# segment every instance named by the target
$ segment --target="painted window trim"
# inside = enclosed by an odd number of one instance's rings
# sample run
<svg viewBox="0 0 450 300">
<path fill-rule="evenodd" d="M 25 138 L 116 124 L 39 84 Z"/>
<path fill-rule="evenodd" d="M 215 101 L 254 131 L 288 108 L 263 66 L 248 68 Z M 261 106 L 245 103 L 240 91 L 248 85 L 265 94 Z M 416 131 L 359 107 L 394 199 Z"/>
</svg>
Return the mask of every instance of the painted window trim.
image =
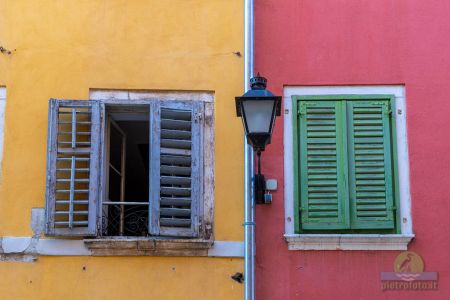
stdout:
<svg viewBox="0 0 450 300">
<path fill-rule="evenodd" d="M 2 170 L 3 152 L 4 140 L 5 120 L 6 100 L 6 88 L 0 86 L 0 181 L 1 183 L 2 174 Z"/>
<path fill-rule="evenodd" d="M 367 85 L 365 86 L 287 86 L 284 90 L 284 106 L 285 110 L 284 123 L 284 169 L 285 187 L 284 191 L 285 207 L 285 236 L 289 250 L 406 250 L 408 244 L 414 236 L 412 229 L 410 189 L 409 182 L 409 169 L 406 121 L 406 100 L 403 85 Z M 294 222 L 294 162 L 292 107 L 293 109 L 293 96 L 360 95 L 375 95 L 373 94 L 395 95 L 395 109 L 392 109 L 395 116 L 397 151 L 399 192 L 400 196 L 400 217 L 399 234 L 388 234 L 384 235 L 374 234 L 296 234 Z"/>
</svg>

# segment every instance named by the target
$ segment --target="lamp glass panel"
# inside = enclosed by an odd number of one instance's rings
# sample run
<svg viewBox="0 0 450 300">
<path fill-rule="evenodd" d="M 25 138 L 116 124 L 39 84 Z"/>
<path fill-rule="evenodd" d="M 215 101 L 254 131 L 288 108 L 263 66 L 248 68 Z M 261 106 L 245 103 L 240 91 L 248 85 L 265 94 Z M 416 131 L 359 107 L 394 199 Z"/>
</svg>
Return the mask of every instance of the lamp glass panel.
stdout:
<svg viewBox="0 0 450 300">
<path fill-rule="evenodd" d="M 247 133 L 269 133 L 274 107 L 274 100 L 247 100 L 242 103 L 249 132 Z"/>
</svg>

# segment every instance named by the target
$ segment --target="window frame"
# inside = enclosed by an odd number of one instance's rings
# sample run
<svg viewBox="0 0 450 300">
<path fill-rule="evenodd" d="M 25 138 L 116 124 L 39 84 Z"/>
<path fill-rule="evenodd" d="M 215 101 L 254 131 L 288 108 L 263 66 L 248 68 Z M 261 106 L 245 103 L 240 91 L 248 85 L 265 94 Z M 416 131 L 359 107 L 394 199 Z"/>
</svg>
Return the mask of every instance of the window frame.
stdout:
<svg viewBox="0 0 450 300">
<path fill-rule="evenodd" d="M 397 147 L 395 116 L 392 112 L 392 107 L 395 107 L 395 96 L 391 94 L 369 94 L 365 95 L 345 94 L 337 95 L 306 95 L 292 96 L 292 111 L 296 113 L 299 109 L 299 103 L 304 101 L 325 102 L 329 101 L 339 103 L 343 108 L 343 113 L 345 117 L 338 122 L 347 123 L 343 126 L 347 131 L 344 136 L 349 136 L 348 109 L 347 102 L 356 101 L 372 101 L 380 100 L 389 102 L 389 106 L 391 110 L 389 119 L 390 125 L 389 139 L 391 139 L 391 153 L 393 165 L 392 168 L 392 183 L 394 192 L 393 197 L 394 207 L 400 207 L 398 187 L 399 187 L 398 178 Z M 295 233 L 313 232 L 321 232 L 321 229 L 302 229 L 300 219 L 300 186 L 299 182 L 300 176 L 299 163 L 300 159 L 299 154 L 299 144 L 298 133 L 300 125 L 297 119 L 297 114 L 293 113 L 292 116 L 293 132 L 292 136 L 293 140 L 294 170 L 294 211 L 299 213 L 294 213 L 294 219 Z M 344 147 L 345 148 L 344 159 L 345 165 L 343 166 L 347 183 L 345 194 L 348 202 L 338 204 L 346 207 L 342 213 L 344 218 L 348 217 L 349 226 L 353 222 L 354 214 L 352 210 L 353 206 L 350 199 L 350 158 L 348 148 L 349 146 L 347 137 Z M 347 229 L 337 229 L 334 231 L 343 234 L 347 234 L 356 231 L 364 232 L 369 230 L 382 232 L 382 230 L 375 228 L 356 229 L 351 228 Z M 400 215 L 399 210 L 395 209 L 394 215 L 395 219 L 395 233 L 400 233 Z M 341 126 L 344 124 L 338 124 L 335 126 Z M 330 230 L 322 229 L 325 232 Z"/>
<path fill-rule="evenodd" d="M 414 236 L 412 228 L 409 176 L 408 148 L 406 130 L 406 103 L 404 85 L 367 85 L 365 86 L 286 86 L 284 90 L 284 106 L 285 110 L 284 123 L 284 188 L 285 210 L 285 236 L 289 250 L 406 250 L 408 244 Z M 397 161 L 395 165 L 398 176 L 393 177 L 398 181 L 398 216 L 396 225 L 398 232 L 394 234 L 310 233 L 295 233 L 295 197 L 294 144 L 294 116 L 297 112 L 294 106 L 294 96 L 309 97 L 333 97 L 333 95 L 344 95 L 361 99 L 372 95 L 393 95 L 394 104 L 391 108 L 393 121 L 391 130 L 395 132 L 396 155 Z"/>
<path fill-rule="evenodd" d="M 57 233 L 47 229 L 46 235 L 69 236 L 91 236 L 90 241 L 120 240 L 126 239 L 153 240 L 160 239 L 173 241 L 182 238 L 189 237 L 193 248 L 199 247 L 200 243 L 207 242 L 210 246 L 213 240 L 214 180 L 214 110 L 213 93 L 205 92 L 169 93 L 155 92 L 127 92 L 127 97 L 116 99 L 117 91 L 91 91 L 90 102 L 98 103 L 101 118 L 99 126 L 99 137 L 95 144 L 99 145 L 98 154 L 99 168 L 98 173 L 99 185 L 96 184 L 97 194 L 96 199 L 92 204 L 96 208 L 95 221 L 95 235 L 91 231 L 87 234 Z M 101 229 L 102 204 L 107 193 L 107 174 L 105 170 L 107 155 L 107 109 L 107 105 L 144 106 L 151 108 L 156 105 L 158 108 L 167 106 L 171 107 L 176 103 L 194 107 L 199 110 L 198 121 L 199 134 L 203 137 L 199 144 L 198 156 L 200 160 L 199 181 L 197 188 L 199 196 L 197 201 L 198 213 L 194 216 L 198 230 L 186 237 L 186 234 L 154 235 L 149 227 L 149 237 L 101 236 Z M 150 109 L 150 119 L 152 119 L 151 114 L 152 109 Z M 48 201 L 46 212 L 50 212 L 48 208 Z M 83 102 L 87 100 L 77 100 Z"/>
</svg>

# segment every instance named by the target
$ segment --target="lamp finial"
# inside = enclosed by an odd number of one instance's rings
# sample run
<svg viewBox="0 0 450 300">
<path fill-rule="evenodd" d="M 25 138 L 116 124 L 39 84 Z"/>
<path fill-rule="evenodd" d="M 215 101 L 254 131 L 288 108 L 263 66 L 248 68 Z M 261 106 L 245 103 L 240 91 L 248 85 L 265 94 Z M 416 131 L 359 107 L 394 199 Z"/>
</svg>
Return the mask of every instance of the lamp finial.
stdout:
<svg viewBox="0 0 450 300">
<path fill-rule="evenodd" d="M 267 79 L 264 77 L 260 76 L 260 74 L 258 71 L 257 76 L 251 78 L 250 81 L 250 85 L 252 90 L 262 90 L 266 89 L 267 83 Z"/>
</svg>

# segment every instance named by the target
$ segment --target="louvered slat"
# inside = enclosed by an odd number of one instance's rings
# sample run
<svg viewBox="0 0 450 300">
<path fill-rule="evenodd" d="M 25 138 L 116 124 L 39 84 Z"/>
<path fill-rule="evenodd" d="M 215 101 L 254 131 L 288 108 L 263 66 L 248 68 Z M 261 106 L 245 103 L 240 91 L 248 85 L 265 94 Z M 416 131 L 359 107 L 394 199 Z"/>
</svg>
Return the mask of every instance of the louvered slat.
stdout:
<svg viewBox="0 0 450 300">
<path fill-rule="evenodd" d="M 353 229 L 389 229 L 394 228 L 393 189 L 391 162 L 391 151 L 389 113 L 389 101 L 352 101 L 347 104 L 349 112 L 349 180 L 352 215 L 351 221 Z"/>
<path fill-rule="evenodd" d="M 167 184 L 169 185 L 162 184 L 160 193 L 164 196 L 179 196 L 188 197 L 191 195 L 191 191 L 190 187 L 186 188 L 180 187 L 174 187 L 179 185 Z"/>
<path fill-rule="evenodd" d="M 75 221 L 71 222 L 67 221 L 56 221 L 54 222 L 55 226 L 60 227 L 68 227 L 71 223 L 73 226 L 77 226 L 84 227 L 89 225 L 89 222 L 87 221 Z"/>
<path fill-rule="evenodd" d="M 161 175 L 168 174 L 172 176 L 189 176 L 191 172 L 191 168 L 176 164 L 175 161 L 171 166 L 170 162 L 166 162 L 161 165 Z M 163 154 L 162 157 L 166 157 Z"/>
<path fill-rule="evenodd" d="M 174 139 L 161 139 L 161 147 L 167 148 L 178 149 L 190 149 L 191 147 L 191 142 L 190 140 Z"/>
<path fill-rule="evenodd" d="M 64 211 L 60 210 L 62 211 L 57 211 L 56 210 L 55 215 L 59 216 L 57 215 L 65 216 L 70 214 L 77 215 L 85 215 L 87 216 L 89 212 L 87 211 L 82 211 L 78 210 L 73 212 L 68 211 Z"/>
<path fill-rule="evenodd" d="M 173 197 L 168 198 L 166 197 L 161 197 L 160 202 L 162 206 L 175 206 L 190 207 L 191 202 L 191 198 Z"/>
<path fill-rule="evenodd" d="M 190 209 L 176 208 L 161 208 L 160 212 L 161 216 L 178 217 L 190 217 L 191 212 Z"/>
<path fill-rule="evenodd" d="M 183 185 L 187 185 L 190 186 L 191 180 L 192 179 L 188 177 L 170 176 L 161 176 L 161 184 Z"/>
<path fill-rule="evenodd" d="M 191 157 L 187 156 L 166 155 L 165 155 L 163 156 L 161 156 L 161 164 L 165 165 L 174 164 L 182 167 L 186 166 L 190 168 L 191 162 Z"/>
<path fill-rule="evenodd" d="M 70 203 L 70 201 L 68 200 L 56 200 L 56 205 L 66 205 Z M 75 205 L 78 204 L 88 204 L 88 200 L 74 200 L 73 202 Z"/>
<path fill-rule="evenodd" d="M 345 183 L 346 159 L 344 144 L 343 125 L 345 116 L 342 103 L 333 101 L 300 101 L 299 122 L 300 128 L 298 140 L 299 141 L 300 171 L 301 222 L 303 230 L 324 229 L 345 229 L 349 227 L 348 216 L 348 206 L 344 205 L 347 197 L 347 188 Z"/>
<path fill-rule="evenodd" d="M 161 123 L 162 128 L 170 130 L 181 130 L 190 131 L 191 125 L 191 121 L 178 120 L 172 119 L 163 119 L 162 118 Z"/>
<path fill-rule="evenodd" d="M 164 139 L 180 139 L 178 138 L 189 140 L 189 142 L 191 137 L 191 133 L 190 131 L 176 130 L 172 130 L 164 129 L 162 130 L 161 131 L 161 138 Z"/>
<path fill-rule="evenodd" d="M 160 224 L 161 226 L 170 227 L 188 227 L 191 225 L 191 221 L 189 219 L 185 218 L 167 218 L 161 217 L 160 220 Z"/>
</svg>

